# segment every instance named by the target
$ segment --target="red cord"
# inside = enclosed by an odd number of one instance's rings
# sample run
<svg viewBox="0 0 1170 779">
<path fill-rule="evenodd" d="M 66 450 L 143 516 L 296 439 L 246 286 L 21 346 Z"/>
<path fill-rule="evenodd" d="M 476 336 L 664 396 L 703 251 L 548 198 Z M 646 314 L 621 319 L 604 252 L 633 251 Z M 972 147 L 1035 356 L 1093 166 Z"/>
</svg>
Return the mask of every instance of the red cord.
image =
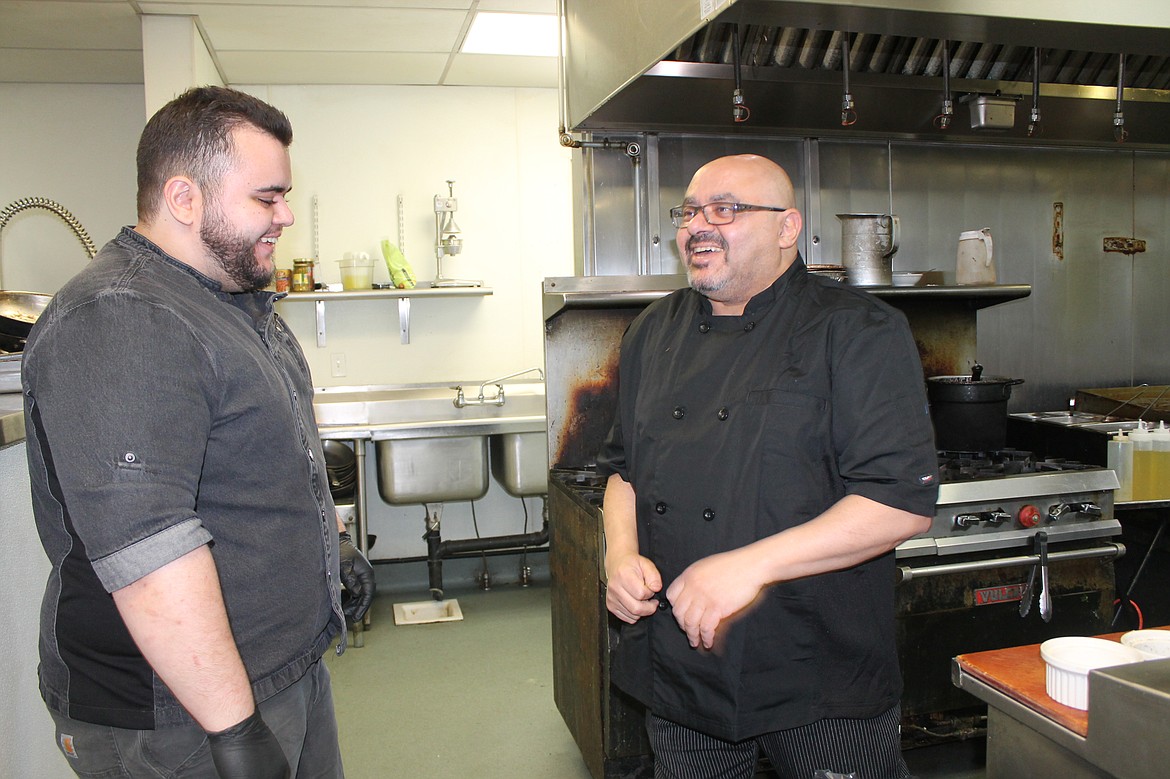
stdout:
<svg viewBox="0 0 1170 779">
<path fill-rule="evenodd" d="M 1140 608 L 1136 602 L 1128 599 L 1127 604 L 1132 607 L 1137 614 L 1138 618 L 1138 622 L 1137 629 L 1143 629 L 1144 625 L 1144 616 Z M 1120 599 L 1115 599 L 1112 605 L 1116 606 L 1121 603 Z"/>
</svg>

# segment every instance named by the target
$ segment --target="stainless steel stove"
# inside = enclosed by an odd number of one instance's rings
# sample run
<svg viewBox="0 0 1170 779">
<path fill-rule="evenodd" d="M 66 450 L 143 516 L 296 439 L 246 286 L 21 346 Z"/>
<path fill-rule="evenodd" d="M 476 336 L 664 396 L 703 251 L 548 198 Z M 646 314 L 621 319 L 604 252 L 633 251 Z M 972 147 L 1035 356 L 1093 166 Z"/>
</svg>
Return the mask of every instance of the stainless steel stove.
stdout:
<svg viewBox="0 0 1170 779">
<path fill-rule="evenodd" d="M 1006 450 L 987 453 L 940 452 L 940 494 L 931 528 L 895 549 L 897 639 L 904 679 L 903 728 L 905 748 L 982 733 L 985 706 L 950 682 L 951 659 L 958 654 L 1040 642 L 1056 635 L 1095 635 L 1109 631 L 1114 595 L 1113 560 L 1125 552 L 1113 511 L 1113 491 L 1118 486 L 1114 472 L 1077 462 L 1037 459 L 1028 452 Z M 594 777 L 653 775 L 639 708 L 609 684 L 609 655 L 618 640 L 617 624 L 605 609 L 601 502 L 604 485 L 591 466 L 611 423 L 616 401 L 618 349 L 623 331 L 646 304 L 672 287 L 648 292 L 645 278 L 614 292 L 612 279 L 595 279 L 545 281 L 545 357 L 549 444 L 550 567 L 552 571 L 554 698 Z"/>
<path fill-rule="evenodd" d="M 1091 635 L 1108 632 L 1113 612 L 1115 586 L 1113 561 L 1126 551 L 1118 541 L 1122 527 L 1113 514 L 1113 491 L 1119 487 L 1115 472 L 1093 465 L 1059 459 L 1037 460 L 1028 451 L 1008 450 L 986 453 L 939 452 L 941 486 L 931 529 L 897 546 L 897 634 L 904 679 L 903 708 L 903 743 L 907 747 L 981 734 L 985 725 L 984 706 L 950 682 L 951 658 L 959 654 L 1042 642 L 1059 635 Z"/>
</svg>

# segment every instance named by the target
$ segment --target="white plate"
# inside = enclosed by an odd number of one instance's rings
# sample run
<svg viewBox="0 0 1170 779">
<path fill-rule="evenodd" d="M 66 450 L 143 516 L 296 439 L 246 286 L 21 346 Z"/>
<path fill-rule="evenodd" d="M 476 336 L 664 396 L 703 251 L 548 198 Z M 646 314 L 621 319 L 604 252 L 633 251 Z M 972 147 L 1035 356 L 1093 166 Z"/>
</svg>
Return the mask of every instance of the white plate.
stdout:
<svg viewBox="0 0 1170 779">
<path fill-rule="evenodd" d="M 1121 636 L 1120 640 L 1122 644 L 1133 648 L 1151 658 L 1163 658 L 1170 657 L 1170 630 L 1147 629 L 1127 632 Z"/>
</svg>

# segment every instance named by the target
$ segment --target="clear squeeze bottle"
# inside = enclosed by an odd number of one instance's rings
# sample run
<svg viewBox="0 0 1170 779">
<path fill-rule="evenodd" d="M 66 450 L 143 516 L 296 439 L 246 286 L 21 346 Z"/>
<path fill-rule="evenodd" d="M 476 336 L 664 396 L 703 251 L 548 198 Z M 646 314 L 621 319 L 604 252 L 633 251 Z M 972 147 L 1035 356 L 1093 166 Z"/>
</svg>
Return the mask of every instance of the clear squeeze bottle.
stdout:
<svg viewBox="0 0 1170 779">
<path fill-rule="evenodd" d="M 1115 502 L 1127 502 L 1133 500 L 1133 444 L 1124 431 L 1118 431 L 1107 444 L 1107 467 L 1115 471 L 1120 485 L 1114 496 Z"/>
</svg>

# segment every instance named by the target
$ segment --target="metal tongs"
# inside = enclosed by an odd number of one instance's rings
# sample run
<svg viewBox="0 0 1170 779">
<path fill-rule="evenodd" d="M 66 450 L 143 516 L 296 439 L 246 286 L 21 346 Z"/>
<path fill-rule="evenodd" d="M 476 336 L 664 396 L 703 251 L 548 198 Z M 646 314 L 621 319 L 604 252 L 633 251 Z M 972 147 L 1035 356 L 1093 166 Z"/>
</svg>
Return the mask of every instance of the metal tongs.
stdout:
<svg viewBox="0 0 1170 779">
<path fill-rule="evenodd" d="M 1048 539 L 1046 531 L 1038 531 L 1033 539 L 1037 550 L 1038 562 L 1033 565 L 1026 588 L 1023 595 L 1019 609 L 1020 616 L 1025 617 L 1029 612 L 1032 604 L 1037 568 L 1040 572 L 1041 582 L 1041 589 L 1039 597 L 1041 619 L 1046 622 L 1051 621 L 1053 614 L 1052 602 L 1049 587 L 1048 559 L 1047 548 Z"/>
</svg>

